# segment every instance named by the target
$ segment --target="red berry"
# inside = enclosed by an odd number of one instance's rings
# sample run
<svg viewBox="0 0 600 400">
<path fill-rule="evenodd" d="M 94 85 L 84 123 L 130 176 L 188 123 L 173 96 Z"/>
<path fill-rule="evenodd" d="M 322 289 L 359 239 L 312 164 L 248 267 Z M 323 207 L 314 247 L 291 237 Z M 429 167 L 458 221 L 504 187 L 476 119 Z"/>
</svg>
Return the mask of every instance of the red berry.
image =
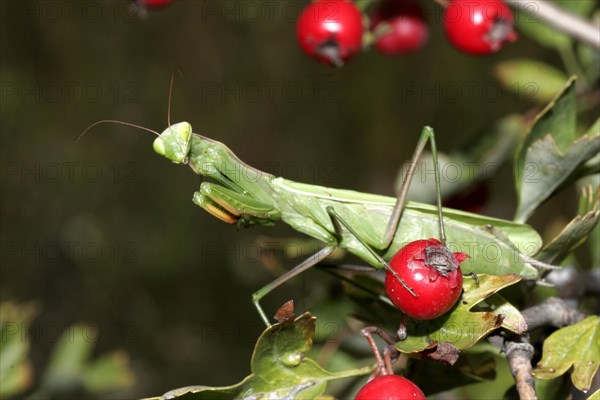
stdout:
<svg viewBox="0 0 600 400">
<path fill-rule="evenodd" d="M 494 53 L 501 49 L 506 43 L 515 41 L 517 37 L 513 27 L 513 13 L 506 5 L 503 0 L 452 0 L 444 12 L 444 26 L 447 37 L 451 44 L 463 52 L 478 55 L 484 55 Z"/>
<path fill-rule="evenodd" d="M 142 0 L 143 5 L 149 8 L 156 8 L 165 6 L 173 2 L 173 0 Z"/>
<path fill-rule="evenodd" d="M 376 33 L 384 27 L 387 31 L 377 38 L 375 46 L 377 50 L 384 54 L 391 55 L 410 53 L 419 49 L 425 44 L 429 36 L 428 27 L 422 10 L 419 4 L 412 0 L 387 0 L 382 6 L 375 11 L 371 19 L 371 31 Z"/>
<path fill-rule="evenodd" d="M 355 397 L 355 400 L 425 400 L 426 398 L 424 394 L 419 387 L 407 379 L 396 375 L 384 375 L 375 378 L 362 387 Z"/>
<path fill-rule="evenodd" d="M 172 3 L 175 0 L 133 0 L 133 3 L 139 8 L 157 8 L 166 6 Z"/>
<path fill-rule="evenodd" d="M 469 256 L 464 253 L 453 253 L 436 239 L 430 239 L 413 241 L 397 252 L 390 261 L 390 266 L 396 273 L 415 293 L 416 297 L 407 290 L 397 278 L 389 270 L 386 274 L 385 283 L 386 293 L 395 306 L 407 315 L 416 319 L 425 320 L 436 318 L 449 310 L 456 302 L 460 296 L 462 289 L 462 271 L 458 265 Z"/>
<path fill-rule="evenodd" d="M 310 56 L 324 63 L 340 67 L 359 52 L 362 46 L 363 27 L 362 22 L 362 15 L 354 3 L 348 0 L 316 0 L 307 6 L 302 13 L 297 24 L 297 35 L 301 48 Z"/>
</svg>

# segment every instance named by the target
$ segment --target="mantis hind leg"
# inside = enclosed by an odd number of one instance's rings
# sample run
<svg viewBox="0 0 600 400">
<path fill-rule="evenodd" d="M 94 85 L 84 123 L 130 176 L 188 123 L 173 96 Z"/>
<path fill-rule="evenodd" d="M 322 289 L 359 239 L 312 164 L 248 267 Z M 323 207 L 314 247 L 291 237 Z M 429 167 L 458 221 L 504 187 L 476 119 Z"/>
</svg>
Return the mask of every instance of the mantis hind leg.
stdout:
<svg viewBox="0 0 600 400">
<path fill-rule="evenodd" d="M 289 280 L 307 270 L 325 259 L 336 250 L 337 245 L 328 245 L 314 254 L 292 269 L 257 291 L 252 296 L 252 301 L 259 314 L 268 327 L 270 324 L 269 319 L 266 315 L 259 303 L 261 299 L 273 290 Z"/>
<path fill-rule="evenodd" d="M 253 303 L 266 324 L 270 325 L 269 320 L 259 304 L 260 300 L 271 291 L 285 282 L 327 258 L 339 245 L 342 239 L 342 227 L 346 230 L 360 242 L 380 265 L 393 275 L 413 296 L 418 297 L 411 287 L 407 285 L 380 255 L 356 233 L 352 226 L 341 217 L 332 206 L 328 206 L 327 212 L 333 224 L 338 243 L 329 244 L 325 247 L 274 281 L 253 294 Z M 415 172 L 418 161 L 428 141 L 430 141 L 432 153 L 434 160 L 434 167 L 437 196 L 440 241 L 445 244 L 446 240 L 443 222 L 441 202 L 440 179 L 439 167 L 437 161 L 437 151 L 433 128 L 425 127 L 422 132 L 414 152 L 407 172 L 398 195 L 383 238 L 379 248 L 383 250 L 388 248 L 392 242 L 398 228 L 402 215 L 409 187 Z"/>
<path fill-rule="evenodd" d="M 327 245 L 323 248 L 283 275 L 254 293 L 252 297 L 253 303 L 266 325 L 270 326 L 269 319 L 260 305 L 260 300 L 274 289 L 291 279 L 326 259 L 330 255 L 337 249 L 342 238 L 342 232 L 344 228 L 359 241 L 385 269 L 393 274 L 398 280 L 413 296 L 417 297 L 414 291 L 408 286 L 376 251 L 371 248 L 341 216 L 330 205 L 326 210 L 332 222 L 337 239 L 337 243 L 332 243 Z"/>
<path fill-rule="evenodd" d="M 410 162 L 408 170 L 403 181 L 399 192 L 382 241 L 382 249 L 387 249 L 392 242 L 399 225 L 410 185 L 415 172 L 418 161 L 428 141 L 430 141 L 431 149 L 434 162 L 434 169 L 436 189 L 436 195 L 438 210 L 440 243 L 441 242 L 445 245 L 446 239 L 443 223 L 439 166 L 437 160 L 437 150 L 433 128 L 425 126 L 420 137 Z"/>
</svg>

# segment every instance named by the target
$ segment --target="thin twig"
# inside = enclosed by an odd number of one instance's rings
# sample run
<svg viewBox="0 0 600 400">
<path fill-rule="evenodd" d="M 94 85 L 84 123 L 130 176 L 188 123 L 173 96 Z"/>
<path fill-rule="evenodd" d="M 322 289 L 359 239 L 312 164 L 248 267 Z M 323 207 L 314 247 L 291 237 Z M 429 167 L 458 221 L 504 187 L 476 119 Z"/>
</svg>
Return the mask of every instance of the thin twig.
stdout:
<svg viewBox="0 0 600 400">
<path fill-rule="evenodd" d="M 517 391 L 521 400 L 533 400 L 537 399 L 534 386 L 534 381 L 532 375 L 532 367 L 531 360 L 534 354 L 534 348 L 529 342 L 527 336 L 521 336 L 518 341 L 505 341 L 503 348 L 507 358 L 510 369 L 515 381 Z"/>
<path fill-rule="evenodd" d="M 396 340 L 381 328 L 372 326 L 361 329 L 361 335 L 366 339 L 374 354 L 377 362 L 378 367 L 373 374 L 375 376 L 393 374 L 392 365 L 398 358 L 399 353 L 394 346 Z M 388 344 L 383 351 L 383 359 L 372 336 L 374 334 L 376 334 L 384 340 Z"/>
<path fill-rule="evenodd" d="M 377 369 L 373 372 L 373 376 L 385 375 L 389 374 L 387 371 L 386 365 L 372 336 L 373 333 L 379 333 L 380 329 L 372 326 L 361 329 L 361 334 L 367 341 L 372 350 L 377 362 Z"/>
<path fill-rule="evenodd" d="M 506 355 L 511 372 L 514 378 L 520 400 L 528 400 L 537 399 L 534 386 L 534 381 L 532 375 L 532 369 L 531 360 L 534 354 L 534 348 L 529 342 L 529 335 L 507 338 L 500 334 L 488 336 L 488 340 L 493 344 L 501 348 Z M 585 318 L 585 314 L 570 306 L 566 302 L 558 298 L 552 297 L 537 305 L 526 309 L 521 312 L 526 322 L 528 327 L 527 331 L 530 332 L 539 327 L 544 326 L 562 327 L 576 323 Z"/>
<path fill-rule="evenodd" d="M 530 16 L 535 17 L 553 27 L 596 48 L 600 49 L 600 33 L 598 27 L 576 15 L 564 10 L 549 2 L 541 0 L 504 0 L 509 4 Z"/>
<path fill-rule="evenodd" d="M 555 297 L 552 297 L 537 305 L 526 309 L 521 312 L 527 323 L 529 332 L 539 327 L 544 326 L 562 327 L 576 323 L 583 320 L 587 315 L 570 306 L 563 300 Z"/>
</svg>

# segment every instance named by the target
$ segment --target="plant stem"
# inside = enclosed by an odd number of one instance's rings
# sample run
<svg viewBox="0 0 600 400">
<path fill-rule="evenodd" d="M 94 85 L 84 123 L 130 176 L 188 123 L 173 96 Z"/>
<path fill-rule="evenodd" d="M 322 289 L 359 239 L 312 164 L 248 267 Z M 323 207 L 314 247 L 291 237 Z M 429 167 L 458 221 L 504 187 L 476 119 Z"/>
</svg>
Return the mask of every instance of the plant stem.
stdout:
<svg viewBox="0 0 600 400">
<path fill-rule="evenodd" d="M 514 378 L 520 400 L 528 400 L 537 399 L 534 387 L 534 381 L 532 377 L 532 369 L 531 360 L 534 354 L 534 348 L 529 342 L 529 334 L 508 339 L 503 336 L 504 335 L 491 335 L 488 339 L 491 343 L 501 348 L 506 355 L 511 372 Z M 528 332 L 542 326 L 548 326 L 561 327 L 573 324 L 578 322 L 585 318 L 585 314 L 570 306 L 561 299 L 552 297 L 535 306 L 526 309 L 521 312 L 527 323 L 528 328 Z"/>
<path fill-rule="evenodd" d="M 576 323 L 584 319 L 587 315 L 571 307 L 564 300 L 554 297 L 552 297 L 537 305 L 526 309 L 521 312 L 527 323 L 529 332 L 541 326 L 547 326 L 562 327 Z"/>
<path fill-rule="evenodd" d="M 541 0 L 505 0 L 506 3 L 529 14 L 550 25 L 558 30 L 582 41 L 600 50 L 600 36 L 598 27 L 576 15 L 564 10 L 549 2 Z"/>
<path fill-rule="evenodd" d="M 521 336 L 518 341 L 506 341 L 503 348 L 507 358 L 510 369 L 515 381 L 517 391 L 521 400 L 529 400 L 538 399 L 534 387 L 534 381 L 532 375 L 532 369 L 531 360 L 534 354 L 534 348 L 529 342 L 527 337 Z"/>
</svg>

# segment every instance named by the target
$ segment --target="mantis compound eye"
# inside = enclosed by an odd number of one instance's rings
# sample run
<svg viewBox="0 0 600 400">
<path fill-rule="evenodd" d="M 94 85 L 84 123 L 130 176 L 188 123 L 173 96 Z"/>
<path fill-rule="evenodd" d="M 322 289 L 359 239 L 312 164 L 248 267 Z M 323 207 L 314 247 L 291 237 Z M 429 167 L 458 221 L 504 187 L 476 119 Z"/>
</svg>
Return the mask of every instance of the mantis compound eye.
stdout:
<svg viewBox="0 0 600 400">
<path fill-rule="evenodd" d="M 158 138 L 154 140 L 153 147 L 156 153 L 167 158 L 175 163 L 187 163 L 188 155 L 190 151 L 192 134 L 192 129 L 190 124 L 186 122 L 182 122 L 170 126 L 162 132 Z"/>
<path fill-rule="evenodd" d="M 159 137 L 160 138 L 156 138 L 153 143 L 153 148 L 156 153 L 162 156 L 164 156 L 166 155 L 166 151 L 165 146 L 163 140 Z"/>
</svg>

